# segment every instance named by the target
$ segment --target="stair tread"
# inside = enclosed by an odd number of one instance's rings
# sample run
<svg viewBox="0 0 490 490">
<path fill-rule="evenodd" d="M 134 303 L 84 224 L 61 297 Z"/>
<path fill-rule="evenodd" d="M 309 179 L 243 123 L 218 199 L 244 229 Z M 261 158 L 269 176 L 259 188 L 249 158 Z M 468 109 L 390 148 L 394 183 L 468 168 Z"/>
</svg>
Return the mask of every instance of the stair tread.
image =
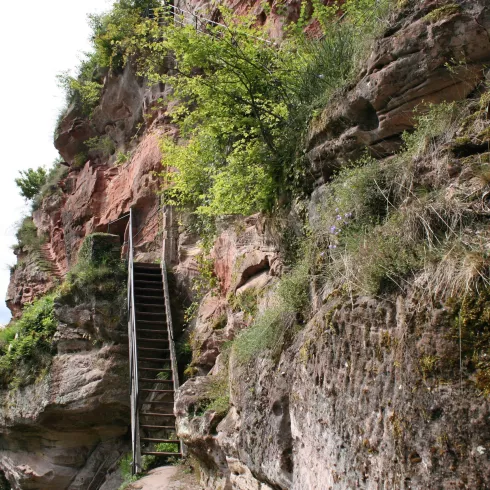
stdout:
<svg viewBox="0 0 490 490">
<path fill-rule="evenodd" d="M 163 413 L 145 412 L 139 412 L 140 415 L 145 416 L 158 416 L 171 417 L 175 418 L 175 415 L 172 413 Z"/>
<path fill-rule="evenodd" d="M 139 359 L 137 360 L 144 361 L 150 361 L 167 362 L 171 362 L 171 359 L 163 358 L 162 359 L 158 358 L 153 358 L 139 357 Z"/>
<path fill-rule="evenodd" d="M 170 372 L 173 370 L 169 369 L 154 368 L 140 367 L 142 366 L 138 367 L 139 370 L 154 371 L 163 372 L 161 371 L 166 371 Z"/>
<path fill-rule="evenodd" d="M 143 406 L 145 404 L 151 404 L 168 405 L 174 405 L 174 402 L 172 401 L 146 401 L 142 402 Z"/>
<path fill-rule="evenodd" d="M 141 451 L 141 455 L 142 454 L 145 456 L 174 456 L 181 457 L 183 456 L 179 453 L 162 453 L 154 451 Z"/>
<path fill-rule="evenodd" d="M 145 341 L 160 342 L 164 342 L 168 343 L 169 341 L 168 339 L 164 339 L 146 338 L 138 337 L 138 341 Z"/>
<path fill-rule="evenodd" d="M 156 348 L 144 347 L 136 347 L 141 350 L 152 351 L 169 351 L 169 349 Z"/>
<path fill-rule="evenodd" d="M 154 303 L 143 303 L 136 301 L 135 306 L 136 304 L 136 308 L 141 307 L 152 308 L 165 309 L 165 305 L 164 303 L 160 304 Z"/>
<path fill-rule="evenodd" d="M 139 391 L 143 392 L 160 393 L 174 393 L 174 390 L 166 390 L 148 389 L 142 389 Z M 145 403 L 144 401 L 143 403 Z"/>
<path fill-rule="evenodd" d="M 135 268 L 149 269 L 156 270 L 161 270 L 161 268 L 160 264 L 149 263 L 139 262 L 135 262 L 133 263 Z"/>
<path fill-rule="evenodd" d="M 169 439 L 151 438 L 146 438 L 142 437 L 141 440 L 144 441 L 159 442 L 176 443 L 180 443 L 180 440 Z"/>
<path fill-rule="evenodd" d="M 136 314 L 139 315 L 143 315 L 160 316 L 165 316 L 165 313 L 163 312 L 152 312 L 138 311 L 137 309 Z"/>
<path fill-rule="evenodd" d="M 175 430 L 175 426 L 166 426 L 152 425 L 148 425 L 142 424 L 144 425 L 140 425 L 140 428 L 144 428 L 161 429 L 170 429 Z"/>
<path fill-rule="evenodd" d="M 173 379 L 163 380 L 148 378 L 139 378 L 139 381 L 142 382 L 146 382 L 165 383 L 173 383 Z"/>
<path fill-rule="evenodd" d="M 155 295 L 153 296 L 149 295 L 135 294 L 135 299 L 157 299 L 162 301 L 163 303 L 164 299 L 163 290 L 161 296 L 159 295 Z M 151 304 L 153 304 L 152 302 Z"/>
</svg>

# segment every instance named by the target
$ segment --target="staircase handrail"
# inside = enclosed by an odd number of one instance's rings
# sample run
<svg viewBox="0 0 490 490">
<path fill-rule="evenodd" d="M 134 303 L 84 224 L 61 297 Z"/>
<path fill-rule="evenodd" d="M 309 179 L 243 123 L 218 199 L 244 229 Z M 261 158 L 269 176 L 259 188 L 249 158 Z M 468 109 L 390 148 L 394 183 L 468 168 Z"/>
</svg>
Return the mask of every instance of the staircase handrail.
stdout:
<svg viewBox="0 0 490 490">
<path fill-rule="evenodd" d="M 136 323 L 135 306 L 134 283 L 134 260 L 133 237 L 133 217 L 132 208 L 130 208 L 129 219 L 129 236 L 128 259 L 128 327 L 129 347 L 130 367 L 131 421 L 132 459 L 132 475 L 138 473 L 141 469 L 141 453 L 139 433 L 139 418 L 138 405 L 139 401 L 138 370 L 138 359 L 136 337 Z"/>
<path fill-rule="evenodd" d="M 161 269 L 163 281 L 164 295 L 165 308 L 167 324 L 167 328 L 169 333 L 169 345 L 171 365 L 173 376 L 173 381 L 174 393 L 176 395 L 179 387 L 178 366 L 174 338 L 173 327 L 168 279 L 167 267 L 165 255 L 165 243 L 166 237 L 164 232 L 162 247 Z M 184 458 L 186 455 L 186 447 L 180 437 L 180 453 Z M 165 227 L 165 220 L 164 225 Z"/>
</svg>

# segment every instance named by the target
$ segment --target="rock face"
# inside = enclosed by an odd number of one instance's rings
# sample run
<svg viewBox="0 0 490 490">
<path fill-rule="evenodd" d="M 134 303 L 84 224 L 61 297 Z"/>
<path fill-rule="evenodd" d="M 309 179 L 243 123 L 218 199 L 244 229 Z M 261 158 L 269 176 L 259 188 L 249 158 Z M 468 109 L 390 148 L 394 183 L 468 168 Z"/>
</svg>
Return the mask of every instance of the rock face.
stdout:
<svg viewBox="0 0 490 490">
<path fill-rule="evenodd" d="M 129 419 L 129 398 L 127 380 L 127 346 L 123 334 L 125 325 L 113 325 L 101 311 L 110 311 L 110 305 L 99 302 L 72 307 L 59 305 L 56 312 L 59 323 L 57 338 L 57 354 L 53 359 L 49 372 L 35 384 L 21 389 L 0 391 L 0 466 L 15 489 L 73 489 L 86 490 L 92 480 L 100 485 L 104 480 L 106 472 L 127 448 L 122 437 L 126 435 Z"/>
<path fill-rule="evenodd" d="M 106 76 L 101 104 L 95 109 L 92 124 L 71 106 L 58 128 L 56 146 L 71 168 L 53 193 L 44 197 L 33 217 L 39 235 L 48 239 L 42 256 L 21 252 L 19 266 L 12 272 L 7 304 L 17 316 L 24 305 L 53 287 L 57 277 L 43 269 L 42 259 L 48 259 L 61 276 L 74 266 L 83 238 L 94 232 L 110 232 L 122 246 L 127 239 L 127 212 L 133 208 L 136 231 L 135 248 L 137 260 L 153 261 L 161 258 L 161 232 L 166 236 L 164 259 L 172 266 L 177 288 L 173 305 L 182 314 L 183 305 L 198 299 L 197 316 L 190 330 L 193 358 L 187 373 L 194 375 L 180 388 L 175 405 L 179 434 L 200 462 L 202 483 L 208 490 L 490 489 L 490 406 L 470 381 L 454 378 L 459 353 L 450 310 L 440 305 L 433 306 L 414 286 L 403 294 L 378 298 L 320 294 L 311 284 L 312 317 L 275 358 L 267 352 L 242 365 L 232 354 L 228 367 L 224 345 L 250 326 L 255 312 L 268 309 L 267 290 L 287 268 L 273 220 L 260 216 L 223 220 L 209 257 L 188 224 L 189 217 L 167 207 L 162 230 L 159 196 L 160 135 L 174 133 L 162 109 L 153 109 L 154 101 L 166 95 L 166 87 L 148 87 L 128 66 L 121 74 Z M 57 304 L 56 352 L 50 370 L 34 384 L 19 390 L 0 390 L 0 467 L 15 489 L 112 490 L 120 484 L 116 476 L 106 477 L 126 449 L 129 412 L 127 349 L 121 313 L 112 303 L 97 299 Z M 378 159 L 389 155 L 400 147 L 402 131 L 413 129 L 415 108 L 422 104 L 465 99 L 483 81 L 490 58 L 490 14 L 486 0 L 461 0 L 456 5 L 426 0 L 406 3 L 376 46 L 356 82 L 331 102 L 309 127 L 307 155 L 317 184 L 310 203 L 310 221 L 314 221 L 315 200 L 320 199 L 333 170 L 367 151 Z M 300 2 L 273 3 L 269 13 L 262 3 L 227 2 L 238 14 L 250 11 L 280 39 L 283 20 L 277 9 L 286 8 L 288 20 L 299 16 Z M 217 380 L 226 378 L 230 387 L 228 411 L 205 409 Z M 86 139 L 109 136 L 116 150 L 128 156 L 127 162 L 118 165 L 116 156 L 87 151 Z M 212 285 L 201 299 L 191 287 L 204 267 Z M 193 11 L 217 13 L 207 2 L 179 2 Z M 147 125 L 138 130 L 144 114 Z M 314 23 L 307 28 L 315 35 Z"/>
<path fill-rule="evenodd" d="M 222 289 L 203 298 L 192 335 L 194 374 L 207 375 L 188 380 L 180 389 L 176 404 L 178 433 L 201 463 L 202 483 L 208 490 L 284 490 L 411 489 L 490 488 L 490 404 L 475 386 L 472 374 L 461 375 L 459 369 L 459 344 L 450 307 L 435 305 L 415 287 L 383 298 L 346 297 L 339 291 L 329 296 L 315 292 L 315 284 L 311 285 L 313 315 L 306 327 L 286 345 L 278 358 L 267 350 L 244 365 L 232 356 L 227 370 L 222 369 L 223 343 L 233 338 L 251 322 L 239 297 L 249 288 L 271 285 L 284 257 L 275 245 L 274 232 L 269 237 L 270 248 L 265 247 L 259 233 L 242 255 L 238 227 L 229 225 L 213 246 L 214 270 Z M 487 2 L 459 2 L 448 9 L 434 1 L 423 1 L 414 8 L 409 2 L 376 46 L 358 81 L 330 103 L 311 126 L 307 153 L 318 185 L 311 199 L 310 220 L 315 221 L 315 203 L 325 191 L 323 185 L 335 169 L 368 151 L 377 158 L 388 156 L 401 147 L 401 132 L 413 129 L 415 109 L 421 104 L 465 99 L 485 78 L 485 65 L 490 61 L 490 19 Z M 228 379 L 230 403 L 227 414 L 206 408 L 214 385 L 221 375 Z M 453 158 L 445 163 L 449 173 L 457 173 L 465 166 Z M 255 299 L 254 305 L 265 311 L 268 302 Z M 456 183 L 447 189 L 448 195 L 457 191 Z"/>
<path fill-rule="evenodd" d="M 19 389 L 11 387 L 0 390 L 0 467 L 14 488 L 24 489 L 83 490 L 100 487 L 104 482 L 107 472 L 127 449 L 125 440 L 129 419 L 128 367 L 127 363 L 128 353 L 126 326 L 115 297 L 102 299 L 101 294 L 88 296 L 84 289 L 85 303 L 81 298 L 79 289 L 65 287 L 58 297 L 53 314 L 58 324 L 54 339 L 56 351 L 48 370 L 40 374 L 35 383 Z M 87 238 L 84 243 L 83 256 L 86 264 L 100 265 L 103 261 L 118 261 L 120 254 L 119 236 L 115 235 L 99 234 Z"/>
<path fill-rule="evenodd" d="M 464 99 L 485 78 L 485 67 L 490 57 L 490 15 L 485 1 L 463 1 L 451 9 L 445 9 L 441 3 L 433 0 L 419 2 L 413 11 L 408 7 L 400 12 L 397 20 L 375 47 L 358 83 L 337 102 L 326 107 L 322 114 L 312 125 L 309 136 L 308 155 L 314 173 L 321 182 L 325 181 L 338 166 L 358 157 L 367 149 L 372 155 L 379 157 L 388 155 L 401 146 L 401 133 L 414 127 L 414 109 L 425 104 Z"/>
<path fill-rule="evenodd" d="M 467 385 L 441 384 L 435 379 L 449 372 L 424 373 L 421 360 L 428 351 L 444 359 L 458 357 L 458 343 L 447 339 L 448 317 L 445 311 L 427 313 L 421 309 L 419 297 L 398 298 L 396 303 L 360 298 L 348 306 L 332 300 L 322 307 L 297 339 L 283 354 L 277 364 L 272 359 L 260 358 L 243 368 L 235 365 L 230 369 L 231 399 L 232 409 L 220 423 L 207 413 L 200 417 L 189 417 L 184 407 L 195 402 L 203 392 L 203 382 L 188 382 L 182 388 L 177 405 L 177 413 L 182 417 L 179 423 L 179 434 L 185 437 L 191 447 L 207 465 L 206 478 L 215 477 L 207 488 L 267 489 L 428 488 L 488 488 L 490 484 L 487 449 L 490 438 L 489 418 L 490 406 Z M 421 328 L 421 315 L 426 315 L 423 337 L 413 336 L 412 331 Z"/>
</svg>

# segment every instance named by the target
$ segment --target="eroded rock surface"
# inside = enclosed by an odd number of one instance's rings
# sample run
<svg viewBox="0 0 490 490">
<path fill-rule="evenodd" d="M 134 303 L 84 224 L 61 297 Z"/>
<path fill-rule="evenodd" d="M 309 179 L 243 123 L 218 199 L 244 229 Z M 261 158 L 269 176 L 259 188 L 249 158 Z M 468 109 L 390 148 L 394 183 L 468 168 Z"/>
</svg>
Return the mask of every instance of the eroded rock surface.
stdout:
<svg viewBox="0 0 490 490">
<path fill-rule="evenodd" d="M 129 399 L 127 379 L 127 345 L 124 339 L 124 325 L 111 323 L 110 318 L 100 312 L 110 315 L 111 306 L 100 302 L 79 305 L 74 309 L 65 305 L 59 306 L 56 312 L 59 324 L 56 340 L 58 352 L 53 359 L 50 369 L 34 384 L 24 388 L 0 390 L 0 467 L 15 488 L 45 490 L 70 489 L 85 490 L 96 475 L 101 485 L 105 477 L 105 472 L 127 448 L 124 440 L 129 420 Z"/>
</svg>

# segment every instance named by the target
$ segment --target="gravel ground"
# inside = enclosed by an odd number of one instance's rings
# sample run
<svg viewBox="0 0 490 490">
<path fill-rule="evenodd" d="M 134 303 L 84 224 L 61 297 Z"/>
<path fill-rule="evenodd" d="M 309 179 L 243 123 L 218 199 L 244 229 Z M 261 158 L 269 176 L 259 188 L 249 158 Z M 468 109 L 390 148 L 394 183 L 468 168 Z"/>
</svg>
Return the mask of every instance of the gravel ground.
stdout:
<svg viewBox="0 0 490 490">
<path fill-rule="evenodd" d="M 156 468 L 150 471 L 148 475 L 134 483 L 127 490 L 202 490 L 202 487 L 199 485 L 195 474 L 189 473 L 187 467 L 178 465 L 180 466 L 167 466 Z"/>
</svg>

